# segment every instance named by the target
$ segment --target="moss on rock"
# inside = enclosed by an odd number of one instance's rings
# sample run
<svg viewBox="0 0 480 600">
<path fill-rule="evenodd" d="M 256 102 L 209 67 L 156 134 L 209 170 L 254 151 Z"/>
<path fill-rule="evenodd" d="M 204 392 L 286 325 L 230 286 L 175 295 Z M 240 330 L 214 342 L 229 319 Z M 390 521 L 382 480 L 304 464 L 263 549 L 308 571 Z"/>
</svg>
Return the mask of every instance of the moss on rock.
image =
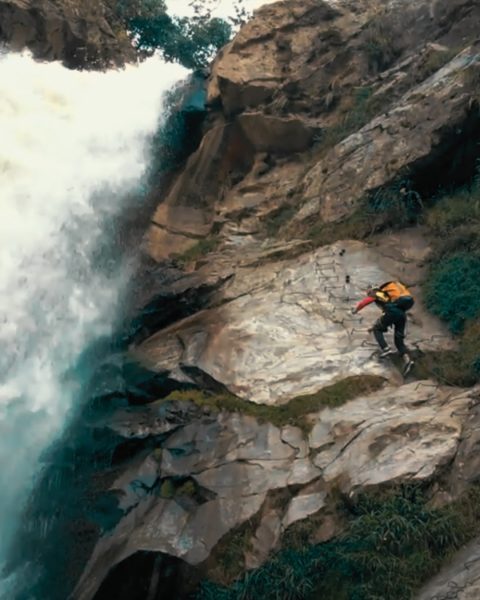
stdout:
<svg viewBox="0 0 480 600">
<path fill-rule="evenodd" d="M 230 394 L 214 394 L 195 389 L 183 391 L 174 391 L 162 401 L 190 401 L 199 406 L 208 408 L 215 411 L 222 411 L 245 414 L 281 427 L 288 424 L 298 426 L 306 430 L 311 428 L 305 416 L 327 406 L 339 406 L 356 397 L 378 390 L 385 382 L 384 378 L 373 375 L 362 375 L 347 378 L 324 388 L 315 393 L 297 397 L 282 405 L 272 406 L 257 404 L 247 401 Z"/>
</svg>

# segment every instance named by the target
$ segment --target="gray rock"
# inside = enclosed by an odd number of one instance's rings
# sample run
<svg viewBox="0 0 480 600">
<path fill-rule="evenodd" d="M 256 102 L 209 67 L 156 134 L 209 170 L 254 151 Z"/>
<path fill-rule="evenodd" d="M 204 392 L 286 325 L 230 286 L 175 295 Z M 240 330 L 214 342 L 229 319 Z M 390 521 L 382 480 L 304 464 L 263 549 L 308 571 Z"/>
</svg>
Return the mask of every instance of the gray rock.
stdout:
<svg viewBox="0 0 480 600">
<path fill-rule="evenodd" d="M 251 549 L 245 554 L 245 568 L 250 569 L 258 568 L 265 562 L 272 550 L 276 548 L 281 536 L 282 528 L 282 521 L 277 511 L 268 511 L 262 518 L 260 523 L 251 542 Z"/>
<path fill-rule="evenodd" d="M 454 457 L 458 447 L 464 419 L 462 412 L 466 411 L 474 391 L 462 391 L 443 388 L 431 382 L 416 382 L 396 388 L 389 388 L 368 396 L 356 399 L 337 409 L 326 409 L 319 414 L 319 420 L 310 434 L 310 446 L 319 450 L 313 462 L 322 470 L 322 476 L 325 481 L 334 481 L 341 477 L 348 489 L 361 488 L 397 480 L 418 479 L 427 479 Z"/>
<path fill-rule="evenodd" d="M 288 425 L 283 427 L 281 431 L 281 437 L 282 441 L 283 441 L 297 450 L 297 458 L 307 458 L 309 450 L 308 443 L 301 429 L 293 426 Z"/>
<path fill-rule="evenodd" d="M 326 505 L 326 492 L 320 492 L 318 493 L 314 493 L 295 496 L 290 502 L 287 510 L 282 520 L 282 527 L 286 529 L 293 523 L 297 521 L 302 520 L 318 511 Z"/>
<path fill-rule="evenodd" d="M 440 573 L 424 586 L 420 592 L 415 596 L 415 600 L 478 600 L 480 597 L 480 539 L 477 538 L 456 554 L 454 558 L 442 569 Z"/>
<path fill-rule="evenodd" d="M 135 356 L 155 370 L 169 369 L 175 361 L 200 369 L 242 398 L 259 403 L 281 404 L 298 395 L 313 393 L 326 386 L 350 376 L 367 374 L 383 376 L 399 383 L 399 371 L 373 357 L 376 345 L 368 329 L 379 314 L 375 306 L 368 307 L 359 315 L 351 316 L 350 309 L 372 283 L 399 277 L 408 270 L 413 257 L 392 255 L 388 245 L 372 248 L 361 242 L 347 241 L 334 244 L 293 260 L 242 269 L 241 275 L 229 280 L 222 294 L 228 302 L 199 314 L 156 334 L 134 351 Z M 424 309 L 421 297 L 416 295 L 416 303 L 409 323 L 407 343 L 425 350 L 452 347 L 451 337 L 442 325 Z M 407 232 L 399 241 L 399 247 L 404 248 L 411 246 L 424 255 L 425 249 L 418 241 L 419 233 Z M 175 354 L 173 339 L 182 341 L 182 351 Z M 412 268 L 412 277 L 421 277 L 421 270 Z"/>
</svg>

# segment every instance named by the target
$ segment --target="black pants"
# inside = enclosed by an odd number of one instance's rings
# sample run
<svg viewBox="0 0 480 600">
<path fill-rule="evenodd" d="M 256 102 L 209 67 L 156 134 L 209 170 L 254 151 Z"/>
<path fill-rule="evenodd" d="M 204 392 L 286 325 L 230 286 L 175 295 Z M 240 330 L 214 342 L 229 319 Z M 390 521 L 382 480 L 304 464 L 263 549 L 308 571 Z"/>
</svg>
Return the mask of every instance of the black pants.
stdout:
<svg viewBox="0 0 480 600">
<path fill-rule="evenodd" d="M 406 320 L 406 311 L 410 309 L 414 304 L 414 300 L 409 296 L 403 296 L 394 302 L 383 305 L 383 314 L 375 323 L 373 329 L 374 337 L 381 348 L 384 349 L 389 345 L 385 342 L 384 334 L 392 325 L 394 328 L 394 340 L 396 348 L 401 356 L 407 353 L 407 349 L 404 343 Z"/>
</svg>

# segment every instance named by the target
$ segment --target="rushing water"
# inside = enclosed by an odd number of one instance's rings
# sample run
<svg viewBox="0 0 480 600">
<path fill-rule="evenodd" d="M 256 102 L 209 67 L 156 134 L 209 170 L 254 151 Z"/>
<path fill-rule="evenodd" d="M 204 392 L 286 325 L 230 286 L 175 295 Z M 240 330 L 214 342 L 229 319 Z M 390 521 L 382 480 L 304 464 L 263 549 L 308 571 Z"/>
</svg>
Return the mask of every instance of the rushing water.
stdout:
<svg viewBox="0 0 480 600">
<path fill-rule="evenodd" d="M 179 67 L 165 64 L 155 57 L 141 65 L 104 73 L 69 71 L 60 65 L 34 62 L 28 55 L 6 54 L 0 56 L 0 478 L 0 566 L 25 501 L 39 473 L 41 452 L 61 434 L 76 399 L 79 382 L 68 374 L 85 348 L 97 339 L 110 333 L 126 279 L 126 270 L 119 260 L 105 260 L 101 252 L 115 219 L 132 199 L 148 164 L 149 142 L 161 116 L 162 96 L 185 72 Z M 7 581 L 0 583 L 0 598 L 8 598 Z"/>
</svg>

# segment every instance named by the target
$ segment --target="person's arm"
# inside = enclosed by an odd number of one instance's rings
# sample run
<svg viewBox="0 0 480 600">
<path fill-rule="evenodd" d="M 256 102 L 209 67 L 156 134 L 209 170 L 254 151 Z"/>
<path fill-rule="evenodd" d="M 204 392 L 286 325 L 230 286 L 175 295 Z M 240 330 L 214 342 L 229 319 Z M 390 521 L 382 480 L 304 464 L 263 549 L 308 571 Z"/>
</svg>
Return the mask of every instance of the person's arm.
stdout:
<svg viewBox="0 0 480 600">
<path fill-rule="evenodd" d="M 375 302 L 375 297 L 369 296 L 367 296 L 358 303 L 355 308 L 352 309 L 352 311 L 355 315 L 357 313 L 365 307 L 373 302 Z"/>
</svg>

